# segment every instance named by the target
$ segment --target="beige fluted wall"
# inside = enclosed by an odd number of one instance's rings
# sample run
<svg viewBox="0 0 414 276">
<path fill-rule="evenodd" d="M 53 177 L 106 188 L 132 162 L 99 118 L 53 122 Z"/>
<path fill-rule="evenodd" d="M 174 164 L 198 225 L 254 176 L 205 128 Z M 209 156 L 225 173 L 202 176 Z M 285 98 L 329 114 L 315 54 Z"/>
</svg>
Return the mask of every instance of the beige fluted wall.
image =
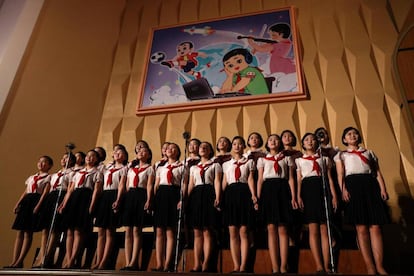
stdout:
<svg viewBox="0 0 414 276">
<path fill-rule="evenodd" d="M 247 135 L 254 130 L 266 137 L 271 133 L 279 133 L 284 129 L 291 129 L 300 137 L 322 125 L 329 130 L 332 137 L 332 144 L 343 148 L 340 139 L 342 130 L 349 125 L 357 126 L 362 132 L 364 144 L 378 155 L 389 193 L 393 218 L 396 223 L 402 218 L 398 200 L 401 195 L 411 199 L 414 192 L 414 162 L 411 127 L 407 122 L 400 89 L 393 78 L 392 56 L 400 33 L 406 21 L 407 11 L 413 6 L 413 1 L 357 0 L 304 0 L 288 1 L 266 0 L 154 0 L 150 1 L 132 0 L 93 0 L 89 1 L 75 0 L 68 1 L 48 0 L 45 5 L 23 62 L 0 120 L 1 189 L 8 192 L 1 202 L 3 226 L 0 231 L 1 255 L 6 265 L 11 258 L 14 233 L 9 226 L 13 222 L 12 208 L 22 191 L 25 178 L 34 172 L 38 156 L 47 153 L 55 159 L 57 170 L 64 143 L 74 141 L 80 150 L 87 150 L 96 144 L 104 146 L 109 152 L 115 142 L 125 144 L 132 155 L 135 141 L 142 138 L 149 142 L 157 160 L 161 144 L 166 140 L 183 144 L 182 134 L 184 130 L 191 132 L 192 136 L 215 143 L 219 136 Z M 150 28 L 185 23 L 284 7 L 292 5 L 297 8 L 297 23 L 303 50 L 303 66 L 311 100 L 243 106 L 187 112 L 181 112 L 137 117 L 135 113 L 146 59 L 146 50 Z M 30 255 L 25 266 L 30 263 Z"/>
</svg>

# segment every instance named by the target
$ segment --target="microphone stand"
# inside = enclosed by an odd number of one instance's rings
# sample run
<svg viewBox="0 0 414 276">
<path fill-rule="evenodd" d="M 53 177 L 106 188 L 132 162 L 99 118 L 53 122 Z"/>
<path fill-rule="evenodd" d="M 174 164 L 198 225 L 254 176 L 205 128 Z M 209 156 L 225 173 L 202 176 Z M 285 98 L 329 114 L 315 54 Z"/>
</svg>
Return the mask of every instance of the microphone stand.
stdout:
<svg viewBox="0 0 414 276">
<path fill-rule="evenodd" d="M 51 240 L 51 236 L 54 230 L 57 212 L 59 205 L 60 198 L 62 194 L 62 185 L 60 185 L 58 190 L 58 194 L 55 205 L 52 219 L 51 224 L 49 231 L 45 249 L 44 254 L 42 257 L 41 267 L 42 269 L 44 268 L 45 260 Z M 64 176 L 66 175 L 70 159 L 70 157 L 72 154 L 72 147 L 67 145 L 66 148 L 68 149 L 67 152 L 68 156 L 66 161 L 65 168 Z"/>
<path fill-rule="evenodd" d="M 326 169 L 326 165 L 323 158 L 322 146 L 320 144 L 317 150 L 318 151 L 321 158 L 322 168 L 322 181 L 323 191 L 324 203 L 327 227 L 328 237 L 329 249 L 331 265 L 331 269 L 333 273 L 336 273 L 335 268 L 333 252 L 332 239 L 331 230 L 330 213 L 328 198 L 328 190 L 327 192 L 328 185 L 326 177 L 327 170 Z"/>
<path fill-rule="evenodd" d="M 184 174 L 181 178 L 180 189 L 180 207 L 178 215 L 178 222 L 176 238 L 177 243 L 176 244 L 175 253 L 174 272 L 178 272 L 179 253 L 181 237 L 181 231 L 183 218 L 184 198 L 183 190 L 182 189 L 185 184 L 184 182 L 186 170 L 187 168 L 187 149 L 188 145 L 189 133 L 185 132 L 184 134 L 183 132 L 183 137 L 185 140 L 184 157 L 185 155 L 184 162 Z M 182 270 L 184 271 L 185 269 L 185 257 L 183 254 Z"/>
</svg>

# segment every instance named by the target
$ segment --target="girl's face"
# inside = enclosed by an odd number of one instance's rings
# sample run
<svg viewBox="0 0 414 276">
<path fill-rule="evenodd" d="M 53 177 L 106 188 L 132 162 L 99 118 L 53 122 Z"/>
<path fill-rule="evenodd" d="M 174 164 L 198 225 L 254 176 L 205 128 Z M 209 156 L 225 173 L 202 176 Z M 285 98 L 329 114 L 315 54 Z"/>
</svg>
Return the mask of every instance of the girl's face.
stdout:
<svg viewBox="0 0 414 276">
<path fill-rule="evenodd" d="M 145 148 L 141 148 L 137 153 L 137 159 L 142 161 L 145 162 L 147 161 L 149 157 L 149 153 L 148 149 L 144 147 Z"/>
<path fill-rule="evenodd" d="M 201 143 L 199 147 L 199 153 L 200 157 L 204 157 L 207 158 L 209 157 L 211 153 L 209 145 L 206 143 Z"/>
<path fill-rule="evenodd" d="M 228 141 L 224 138 L 223 137 L 218 140 L 217 147 L 219 151 L 221 150 L 225 150 L 227 149 L 229 145 L 228 146 Z"/>
<path fill-rule="evenodd" d="M 282 137 L 282 139 L 283 145 L 288 146 L 290 146 L 291 145 L 293 141 L 293 137 L 291 133 L 287 132 L 285 132 Z"/>
<path fill-rule="evenodd" d="M 248 144 L 249 144 L 251 148 L 258 148 L 259 142 L 260 144 L 260 139 L 258 135 L 257 134 L 253 134 L 249 136 Z"/>
<path fill-rule="evenodd" d="M 164 143 L 161 149 L 162 155 L 165 156 L 166 156 L 166 152 L 169 145 L 168 143 Z"/>
<path fill-rule="evenodd" d="M 68 154 L 64 154 L 61 159 L 60 162 L 61 166 L 64 167 L 65 167 L 68 160 Z"/>
<path fill-rule="evenodd" d="M 125 161 L 126 157 L 126 156 L 125 152 L 121 149 L 118 149 L 114 151 L 113 155 L 114 161 L 121 163 Z"/>
<path fill-rule="evenodd" d="M 85 159 L 85 163 L 90 166 L 95 166 L 95 163 L 96 165 L 98 161 L 98 157 L 96 152 L 90 151 L 89 151 L 86 156 Z"/>
<path fill-rule="evenodd" d="M 142 142 L 138 142 L 135 147 L 135 151 L 138 153 L 141 148 L 145 148 L 147 146 Z"/>
<path fill-rule="evenodd" d="M 167 157 L 172 159 L 177 160 L 178 152 L 177 146 L 174 144 L 169 144 L 166 150 L 166 155 Z"/>
<path fill-rule="evenodd" d="M 235 139 L 232 143 L 232 149 L 234 153 L 239 154 L 243 154 L 243 152 L 245 148 L 241 140 L 239 139 Z"/>
<path fill-rule="evenodd" d="M 37 165 L 38 170 L 42 172 L 48 172 L 50 170 L 51 166 L 51 165 L 47 159 L 43 157 L 41 157 L 38 162 Z"/>
<path fill-rule="evenodd" d="M 188 149 L 190 154 L 197 154 L 198 152 L 199 147 L 196 141 L 193 140 L 189 142 Z"/>
<path fill-rule="evenodd" d="M 233 73 L 237 73 L 245 69 L 249 66 L 247 62 L 246 61 L 244 56 L 240 54 L 233 56 L 224 62 L 224 66 L 229 72 Z"/>
<path fill-rule="evenodd" d="M 357 146 L 358 145 L 359 137 L 358 132 L 356 130 L 352 129 L 345 134 L 343 141 L 349 145 L 353 146 Z"/>
<path fill-rule="evenodd" d="M 272 31 L 268 31 L 268 33 L 270 37 L 272 40 L 276 40 L 278 41 L 282 39 L 283 39 L 283 34 L 281 33 L 276 32 Z"/>
<path fill-rule="evenodd" d="M 306 150 L 316 150 L 317 145 L 317 141 L 315 136 L 313 135 L 309 135 L 305 137 L 303 141 L 303 148 Z"/>
<path fill-rule="evenodd" d="M 80 153 L 76 153 L 75 156 L 76 160 L 76 164 L 79 165 L 81 165 L 83 162 L 84 161 L 82 155 Z"/>
<path fill-rule="evenodd" d="M 273 135 L 268 138 L 267 145 L 270 150 L 277 150 L 279 149 L 281 144 L 281 140 L 276 136 L 273 136 Z"/>
</svg>

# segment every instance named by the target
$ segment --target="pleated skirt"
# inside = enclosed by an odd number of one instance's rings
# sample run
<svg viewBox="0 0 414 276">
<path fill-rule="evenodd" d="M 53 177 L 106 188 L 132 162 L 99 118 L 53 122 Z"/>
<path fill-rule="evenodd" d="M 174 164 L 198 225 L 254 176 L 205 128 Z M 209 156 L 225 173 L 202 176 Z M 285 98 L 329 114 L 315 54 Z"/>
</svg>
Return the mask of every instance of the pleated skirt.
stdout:
<svg viewBox="0 0 414 276">
<path fill-rule="evenodd" d="M 189 226 L 196 229 L 211 228 L 216 228 L 218 223 L 218 211 L 214 206 L 214 202 L 216 197 L 215 192 L 213 185 L 207 184 L 195 186 L 190 195 L 188 200 L 187 215 L 187 221 Z"/>
<path fill-rule="evenodd" d="M 144 217 L 149 216 L 144 209 L 144 206 L 147 200 L 147 190 L 143 188 L 130 188 L 125 195 L 123 203 L 122 212 L 122 225 L 132 227 L 143 227 L 145 222 Z"/>
<path fill-rule="evenodd" d="M 53 222 L 53 229 L 58 232 L 59 231 L 63 231 L 62 218 L 62 214 L 56 211 L 56 203 L 58 207 L 63 200 L 67 192 L 62 190 L 59 195 L 59 190 L 55 190 L 47 194 L 42 205 L 41 210 L 39 214 L 39 229 L 50 229 Z M 53 217 L 55 217 L 54 222 Z"/>
<path fill-rule="evenodd" d="M 165 227 L 173 228 L 177 227 L 178 223 L 178 214 L 177 205 L 180 199 L 180 187 L 173 185 L 160 185 L 155 195 L 154 200 L 154 227 L 167 228 Z"/>
<path fill-rule="evenodd" d="M 292 199 L 291 194 L 290 187 L 287 179 L 277 178 L 272 178 L 270 179 L 266 179 L 263 184 L 260 201 L 260 217 L 262 222 L 266 225 L 272 224 L 279 225 L 281 224 L 286 225 L 292 223 L 293 219 L 291 200 Z"/>
<path fill-rule="evenodd" d="M 33 210 L 38 203 L 40 199 L 40 194 L 36 193 L 27 193 L 20 202 L 18 210 L 16 214 L 15 220 L 12 226 L 12 229 L 17 230 L 33 232 L 36 232 L 40 230 L 38 227 L 39 223 L 39 214 L 33 214 Z"/>
<path fill-rule="evenodd" d="M 389 209 L 386 203 L 382 200 L 379 185 L 377 179 L 368 174 L 356 174 L 352 175 L 346 176 L 345 180 L 345 184 L 350 196 L 350 201 L 344 204 L 344 221 L 346 224 L 365 225 L 382 225 L 390 222 Z"/>
<path fill-rule="evenodd" d="M 114 210 L 112 207 L 113 203 L 115 202 L 117 198 L 118 190 L 104 190 L 101 195 L 98 202 L 95 214 L 95 226 L 98 227 L 107 229 L 116 228 L 120 226 L 120 210 Z"/>
<path fill-rule="evenodd" d="M 93 226 L 92 219 L 92 215 L 89 211 L 93 190 L 86 188 L 78 188 L 73 191 L 68 201 L 63 213 L 63 226 L 67 229 L 78 229 L 82 231 L 91 231 Z"/>
<path fill-rule="evenodd" d="M 315 176 L 313 177 L 307 177 L 302 180 L 302 184 L 301 195 L 304 205 L 304 209 L 303 218 L 305 223 L 325 223 L 326 221 L 325 208 L 323 192 L 323 188 L 322 177 Z"/>
<path fill-rule="evenodd" d="M 232 183 L 227 186 L 224 192 L 223 222 L 225 226 L 238 226 L 236 227 L 245 226 L 252 228 L 256 221 L 255 213 L 253 203 L 251 198 L 252 196 L 249 188 L 247 183 Z"/>
</svg>

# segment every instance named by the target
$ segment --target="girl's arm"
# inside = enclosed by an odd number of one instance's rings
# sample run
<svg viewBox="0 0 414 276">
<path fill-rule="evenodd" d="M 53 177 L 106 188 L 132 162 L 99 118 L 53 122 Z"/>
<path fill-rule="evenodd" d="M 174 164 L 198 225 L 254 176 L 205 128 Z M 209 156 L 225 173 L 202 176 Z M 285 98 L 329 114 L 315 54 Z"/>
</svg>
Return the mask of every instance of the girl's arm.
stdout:
<svg viewBox="0 0 414 276">
<path fill-rule="evenodd" d="M 16 213 L 19 211 L 20 205 L 20 204 L 22 200 L 26 194 L 26 189 L 25 189 L 18 200 L 13 210 L 15 214 Z"/>
<path fill-rule="evenodd" d="M 293 165 L 288 167 L 289 169 L 289 178 L 288 180 L 291 192 L 291 196 L 292 200 L 291 201 L 292 207 L 294 210 L 298 208 L 298 207 L 295 185 L 295 179 L 294 177 L 295 169 Z"/>
<path fill-rule="evenodd" d="M 305 208 L 304 207 L 303 201 L 301 197 L 302 180 L 302 175 L 300 170 L 297 170 L 297 185 L 298 183 L 297 199 L 298 207 L 301 209 Z"/>
<path fill-rule="evenodd" d="M 251 78 L 246 77 L 242 77 L 239 82 L 236 83 L 232 89 L 234 91 L 239 91 L 246 87 L 250 82 L 251 80 Z"/>
<path fill-rule="evenodd" d="M 257 196 L 259 200 L 261 197 L 262 188 L 263 184 L 263 179 L 264 167 L 260 167 L 259 169 L 258 167 L 258 172 L 257 189 Z"/>
<path fill-rule="evenodd" d="M 41 196 L 38 202 L 34 208 L 33 211 L 34 214 L 37 214 L 40 210 L 40 208 L 46 196 L 49 192 L 51 187 L 50 186 L 50 182 L 49 182 L 47 183 L 46 183 Z"/>
<path fill-rule="evenodd" d="M 335 162 L 336 166 L 338 182 L 342 195 L 342 199 L 346 202 L 348 202 L 350 198 L 350 196 L 346 188 L 345 183 L 345 170 L 343 162 L 340 158 Z"/>
<path fill-rule="evenodd" d="M 194 187 L 195 183 L 194 176 L 190 175 L 189 179 L 188 192 L 188 196 L 190 195 Z"/>
<path fill-rule="evenodd" d="M 381 172 L 379 168 L 379 165 L 377 165 L 377 177 L 376 177 L 379 184 L 380 188 L 381 197 L 384 201 L 389 199 L 389 195 L 388 195 L 384 179 Z"/>
<path fill-rule="evenodd" d="M 334 212 L 336 212 L 338 205 L 337 197 L 335 188 L 333 179 L 332 177 L 331 166 L 327 166 L 327 174 L 330 190 L 332 197 L 332 206 L 334 210 Z"/>
<path fill-rule="evenodd" d="M 157 175 L 155 179 L 154 190 L 154 195 L 156 194 L 160 184 L 160 177 L 158 176 Z"/>
<path fill-rule="evenodd" d="M 256 51 L 261 52 L 271 52 L 272 50 L 272 45 L 268 43 L 259 44 L 254 42 L 251 38 L 247 40 L 249 45 Z"/>
<path fill-rule="evenodd" d="M 147 200 L 144 206 L 144 210 L 150 210 L 153 197 L 154 191 L 154 182 L 155 176 L 152 174 L 148 176 L 147 185 Z"/>
<path fill-rule="evenodd" d="M 249 172 L 248 181 L 249 188 L 252 196 L 252 200 L 254 207 L 255 210 L 258 210 L 258 203 L 256 193 L 256 189 L 254 181 L 254 170 L 250 170 Z"/>
<path fill-rule="evenodd" d="M 89 209 L 89 213 L 92 214 L 93 211 L 99 194 L 102 192 L 103 188 L 103 182 L 100 180 L 98 180 L 97 182 L 96 180 L 93 191 L 92 198 Z"/>
<path fill-rule="evenodd" d="M 122 175 L 118 187 L 118 191 L 116 199 L 114 203 L 113 201 L 112 208 L 115 212 L 118 211 L 120 205 L 121 199 L 126 189 L 126 175 Z"/>
<path fill-rule="evenodd" d="M 232 73 L 227 70 L 229 69 L 224 68 L 224 70 L 226 74 L 226 78 L 222 85 L 221 89 L 220 90 L 221 93 L 228 92 L 232 90 L 233 83 L 232 85 L 233 79 L 233 75 Z"/>
<path fill-rule="evenodd" d="M 69 184 L 67 191 L 63 200 L 62 201 L 62 202 L 58 208 L 58 212 L 61 213 L 62 213 L 66 206 L 67 202 L 69 199 L 74 189 L 74 185 L 75 185 L 73 181 L 72 180 Z"/>
<path fill-rule="evenodd" d="M 215 197 L 214 205 L 216 208 L 220 207 L 221 197 L 221 182 L 222 176 L 223 174 L 219 172 L 215 172 L 215 175 L 214 184 L 216 199 Z"/>
<path fill-rule="evenodd" d="M 225 190 L 228 184 L 227 181 L 226 175 L 223 171 L 222 186 L 222 191 L 226 191 Z"/>
</svg>

